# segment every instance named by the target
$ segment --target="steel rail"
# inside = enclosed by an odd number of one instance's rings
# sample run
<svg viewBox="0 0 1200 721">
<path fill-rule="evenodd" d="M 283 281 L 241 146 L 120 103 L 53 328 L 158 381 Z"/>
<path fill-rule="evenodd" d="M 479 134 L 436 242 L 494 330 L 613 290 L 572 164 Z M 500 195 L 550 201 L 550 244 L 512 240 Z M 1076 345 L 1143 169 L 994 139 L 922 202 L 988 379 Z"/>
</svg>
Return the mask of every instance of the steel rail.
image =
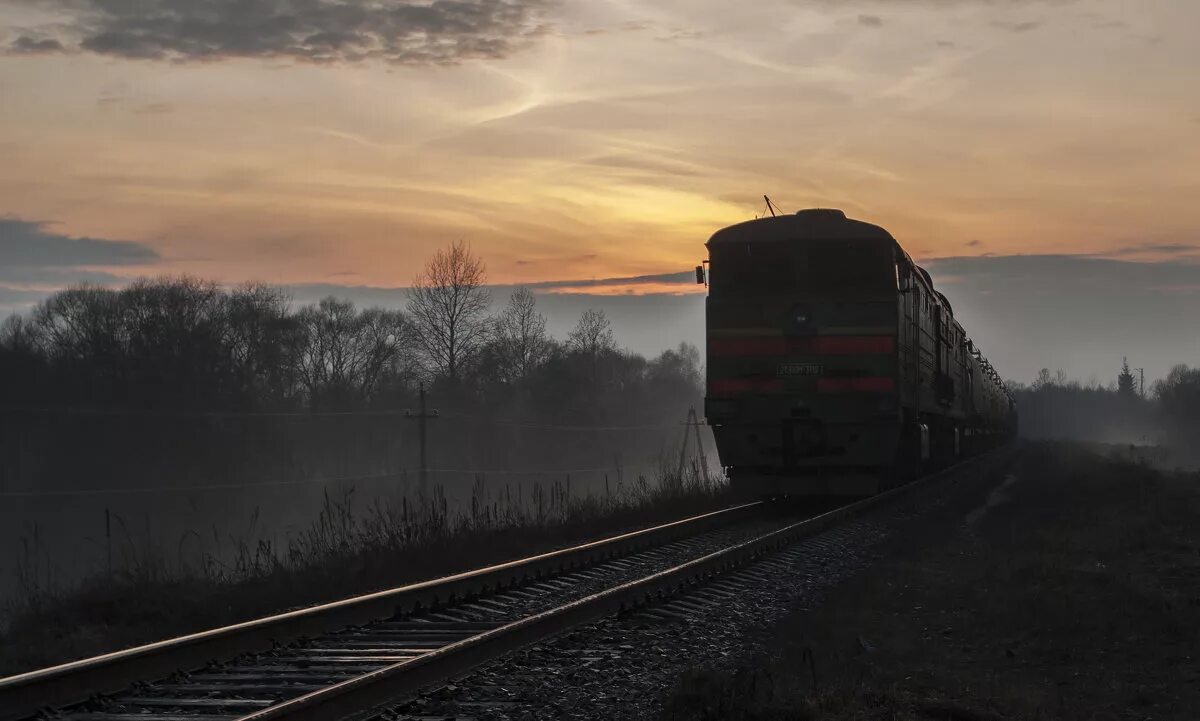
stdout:
<svg viewBox="0 0 1200 721">
<path fill-rule="evenodd" d="M 97 694 L 117 692 L 138 681 L 149 681 L 200 668 L 207 664 L 247 653 L 269 650 L 278 644 L 437 606 L 591 564 L 708 531 L 752 516 L 763 504 L 756 501 L 583 544 L 439 578 L 375 592 L 178 637 L 0 679 L 0 721 L 15 721 L 33 716 L 46 709 L 79 703 Z"/>
<path fill-rule="evenodd" d="M 844 522 L 994 456 L 988 452 L 911 483 L 790 525 L 676 566 L 450 644 L 424 654 L 237 718 L 237 721 L 344 721 L 362 718 L 401 701 L 434 682 L 458 676 L 487 661 L 508 652 L 564 632 L 576 626 L 628 609 L 650 598 L 668 595 L 683 587 L 746 564 L 783 547 L 815 535 Z"/>
</svg>

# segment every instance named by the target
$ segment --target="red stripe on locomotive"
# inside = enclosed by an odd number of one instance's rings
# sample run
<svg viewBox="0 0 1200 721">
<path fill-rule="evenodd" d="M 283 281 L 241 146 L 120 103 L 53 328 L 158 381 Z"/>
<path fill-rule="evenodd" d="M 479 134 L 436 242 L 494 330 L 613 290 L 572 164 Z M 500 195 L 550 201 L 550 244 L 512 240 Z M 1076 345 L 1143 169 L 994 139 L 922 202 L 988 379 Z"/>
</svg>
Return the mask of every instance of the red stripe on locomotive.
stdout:
<svg viewBox="0 0 1200 721">
<path fill-rule="evenodd" d="M 848 355 L 889 354 L 895 351 L 895 336 L 829 336 L 777 337 L 721 338 L 709 339 L 708 350 L 711 357 L 806 355 Z"/>
<path fill-rule="evenodd" d="M 895 380 L 891 377 L 849 377 L 845 378 L 819 378 L 817 384 L 817 392 L 822 393 L 867 392 L 885 393 L 895 391 Z"/>
</svg>

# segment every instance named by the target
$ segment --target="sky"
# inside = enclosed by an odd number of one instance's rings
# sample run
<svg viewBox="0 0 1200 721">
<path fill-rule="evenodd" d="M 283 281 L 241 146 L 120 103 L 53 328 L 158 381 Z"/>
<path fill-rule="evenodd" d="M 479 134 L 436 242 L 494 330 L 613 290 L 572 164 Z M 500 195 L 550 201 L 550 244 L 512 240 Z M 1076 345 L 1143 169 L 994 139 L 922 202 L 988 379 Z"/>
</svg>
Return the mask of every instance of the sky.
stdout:
<svg viewBox="0 0 1200 721">
<path fill-rule="evenodd" d="M 1042 365 L 1106 381 L 1125 355 L 1155 378 L 1176 362 L 1200 363 L 1200 48 L 1194 43 L 1200 4 L 1189 0 L 641 0 L 257 0 L 0 0 L 0 313 L 21 309 L 59 287 L 82 281 L 116 284 L 141 274 L 188 273 L 231 283 L 259 280 L 293 286 L 299 301 L 323 292 L 402 305 L 402 291 L 434 250 L 463 238 L 484 258 L 499 295 L 514 284 L 535 284 L 557 328 L 589 304 L 610 310 L 631 347 L 644 352 L 702 337 L 702 298 L 682 274 L 704 257 L 703 243 L 717 228 L 761 215 L 765 193 L 783 210 L 830 206 L 887 228 L 943 285 L 968 329 L 1006 375 L 1028 381 Z"/>
</svg>

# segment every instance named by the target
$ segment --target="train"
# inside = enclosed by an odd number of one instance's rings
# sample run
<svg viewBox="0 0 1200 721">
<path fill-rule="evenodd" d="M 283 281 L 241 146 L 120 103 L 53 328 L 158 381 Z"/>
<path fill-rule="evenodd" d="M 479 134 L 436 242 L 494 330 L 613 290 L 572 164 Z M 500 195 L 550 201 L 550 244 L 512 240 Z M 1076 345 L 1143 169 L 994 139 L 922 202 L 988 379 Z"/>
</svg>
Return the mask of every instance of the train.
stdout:
<svg viewBox="0 0 1200 721">
<path fill-rule="evenodd" d="M 706 243 L 709 258 L 696 268 L 697 281 L 707 285 L 705 419 L 713 433 L 718 453 L 735 492 L 762 498 L 794 496 L 865 496 L 875 494 L 1004 443 L 1017 433 L 1018 415 L 1012 393 L 954 316 L 952 304 L 887 230 L 834 209 L 816 208 L 753 219 L 716 231 Z"/>
</svg>

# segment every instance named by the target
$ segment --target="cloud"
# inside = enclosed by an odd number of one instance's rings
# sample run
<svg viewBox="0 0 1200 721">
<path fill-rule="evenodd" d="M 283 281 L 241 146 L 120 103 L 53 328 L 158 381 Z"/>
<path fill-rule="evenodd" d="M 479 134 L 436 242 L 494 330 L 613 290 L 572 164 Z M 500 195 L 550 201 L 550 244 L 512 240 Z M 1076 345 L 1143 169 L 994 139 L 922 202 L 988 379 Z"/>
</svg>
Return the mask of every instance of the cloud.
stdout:
<svg viewBox="0 0 1200 721">
<path fill-rule="evenodd" d="M 605 288 L 634 289 L 638 286 L 652 287 L 661 292 L 662 286 L 671 287 L 689 285 L 685 290 L 690 290 L 690 285 L 695 284 L 694 272 L 676 272 L 671 273 L 625 277 L 618 277 L 584 280 L 566 280 L 546 281 L 528 284 L 531 289 L 552 292 L 584 292 L 588 290 L 603 292 Z"/>
<path fill-rule="evenodd" d="M 1042 22 L 1038 21 L 1008 22 L 1009 21 L 992 21 L 991 26 L 1004 29 L 1014 33 L 1022 33 L 1031 31 L 1041 26 Z"/>
<path fill-rule="evenodd" d="M 1094 254 L 1092 257 L 1109 257 L 1118 258 L 1156 256 L 1160 257 L 1164 256 L 1171 257 L 1181 260 L 1200 258 L 1200 245 L 1184 243 L 1140 243 Z"/>
<path fill-rule="evenodd" d="M 1200 265 L 1175 261 L 1143 262 L 1082 255 L 1034 254 L 1022 254 L 986 257 L 970 256 L 931 258 L 921 264 L 932 272 L 937 271 L 958 278 L 984 279 L 1036 284 L 1046 281 L 1056 281 L 1057 285 L 1048 285 L 1046 289 L 1058 291 L 1067 286 L 1101 285 L 1110 287 L 1113 295 L 1127 291 L 1152 289 L 1161 284 L 1200 282 Z"/>
<path fill-rule="evenodd" d="M 106 240 L 95 238 L 77 238 L 52 232 L 48 223 L 24 221 L 9 217 L 0 217 L 0 282 L 18 284 L 35 283 L 59 286 L 86 281 L 102 283 L 122 280 L 108 272 L 88 270 L 92 266 L 139 265 L 156 262 L 158 253 L 143 245 L 123 240 Z"/>
<path fill-rule="evenodd" d="M 550 280 L 519 284 L 488 286 L 494 303 L 506 302 L 509 292 L 520 286 L 527 287 L 541 297 L 577 295 L 586 298 L 613 298 L 610 289 L 644 288 L 648 297 L 679 296 L 679 290 L 689 291 L 696 287 L 694 273 L 687 271 L 648 275 L 579 280 L 575 279 Z M 363 304 L 378 304 L 388 307 L 402 307 L 406 301 L 409 288 L 405 286 L 387 287 L 330 283 L 311 283 L 288 286 L 300 302 L 314 302 L 327 295 L 348 298 Z M 355 275 L 353 273 L 341 272 L 333 276 Z M 621 293 L 622 296 L 635 296 L 639 293 Z"/>
<path fill-rule="evenodd" d="M 408 65 L 445 65 L 469 59 L 501 58 L 512 54 L 546 31 L 545 14 L 559 0 L 435 0 L 425 3 L 403 0 L 172 0 L 35 0 L 39 6 L 65 19 L 53 25 L 28 29 L 9 46 L 10 52 L 49 53 L 81 51 L 124 58 L 181 61 L 207 61 L 238 57 L 284 59 L 314 62 L 356 62 L 373 59 Z"/>
<path fill-rule="evenodd" d="M 1145 367 L 1148 377 L 1161 377 L 1174 363 L 1195 361 L 1200 345 L 1200 264 L 1181 262 L 1144 262 L 1069 255 L 1011 255 L 990 257 L 960 257 L 933 259 L 923 263 L 954 306 L 955 315 L 1005 376 L 1029 381 L 1041 367 L 1064 368 L 1072 377 L 1115 376 L 1123 355 Z"/>
<path fill-rule="evenodd" d="M 54 268 L 59 269 L 88 266 L 112 266 L 146 264 L 158 260 L 158 253 L 139 243 L 83 237 L 72 237 L 50 231 L 47 223 L 0 217 L 0 266 L 7 268 Z"/>
<path fill-rule="evenodd" d="M 10 45 L 8 49 L 11 54 L 36 54 L 62 52 L 64 49 L 63 45 L 57 40 L 52 38 L 44 38 L 38 39 L 25 35 L 21 35 L 14 41 Z"/>
</svg>

